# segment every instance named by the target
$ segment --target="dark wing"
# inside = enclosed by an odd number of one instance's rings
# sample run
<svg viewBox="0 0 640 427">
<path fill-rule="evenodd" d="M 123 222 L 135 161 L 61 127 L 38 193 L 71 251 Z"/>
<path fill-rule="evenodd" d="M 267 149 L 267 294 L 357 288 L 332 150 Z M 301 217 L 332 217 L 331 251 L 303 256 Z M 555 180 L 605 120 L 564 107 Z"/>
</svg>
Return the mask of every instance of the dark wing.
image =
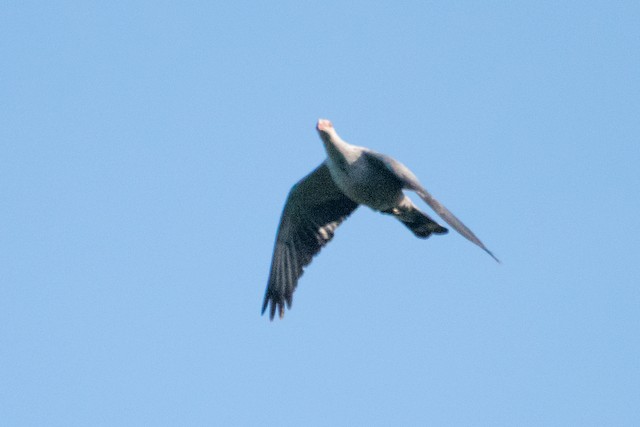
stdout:
<svg viewBox="0 0 640 427">
<path fill-rule="evenodd" d="M 391 172 L 393 175 L 403 183 L 404 188 L 414 191 L 447 223 L 467 239 L 480 247 L 498 262 L 500 262 L 498 258 L 481 242 L 477 236 L 452 213 L 431 195 L 420 183 L 418 179 L 406 166 L 389 156 L 372 151 L 367 151 L 365 154 L 371 164 Z"/>
<path fill-rule="evenodd" d="M 273 319 L 277 308 L 281 319 L 284 315 L 285 302 L 290 309 L 293 294 L 304 267 L 308 265 L 316 254 L 332 239 L 335 230 L 343 220 L 357 208 L 358 204 L 344 195 L 335 184 L 325 163 L 323 163 L 311 173 L 298 182 L 290 191 L 281 218 L 276 239 L 270 273 L 262 308 L 263 315 L 270 301 L 270 319 Z"/>
</svg>

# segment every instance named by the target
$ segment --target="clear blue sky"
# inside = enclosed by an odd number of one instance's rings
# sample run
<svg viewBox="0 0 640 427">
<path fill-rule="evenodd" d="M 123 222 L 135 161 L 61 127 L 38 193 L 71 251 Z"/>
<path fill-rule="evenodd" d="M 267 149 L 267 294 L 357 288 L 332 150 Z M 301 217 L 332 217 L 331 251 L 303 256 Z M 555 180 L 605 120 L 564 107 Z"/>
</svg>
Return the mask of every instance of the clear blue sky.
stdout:
<svg viewBox="0 0 640 427">
<path fill-rule="evenodd" d="M 640 8 L 638 2 L 211 2 L 37 2 L 8 0 L 0 8 L 0 418 L 6 426 L 323 425 L 594 425 L 640 425 Z M 280 213 L 290 186 L 322 161 L 325 152 L 313 126 L 319 117 L 329 118 L 346 141 L 392 155 L 412 168 L 429 190 L 465 222 L 503 261 L 502 266 L 456 233 L 419 240 L 393 219 L 362 208 L 338 229 L 335 239 L 307 269 L 284 320 L 271 322 L 259 313 Z"/>
</svg>

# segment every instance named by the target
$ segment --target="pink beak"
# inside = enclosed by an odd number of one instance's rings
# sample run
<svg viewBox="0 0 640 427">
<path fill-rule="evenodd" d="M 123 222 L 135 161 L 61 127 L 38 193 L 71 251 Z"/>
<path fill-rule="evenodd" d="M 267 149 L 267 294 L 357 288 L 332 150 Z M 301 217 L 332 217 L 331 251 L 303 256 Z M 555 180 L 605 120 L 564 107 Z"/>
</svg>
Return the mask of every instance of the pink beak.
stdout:
<svg viewBox="0 0 640 427">
<path fill-rule="evenodd" d="M 319 119 L 317 123 L 316 129 L 319 131 L 327 131 L 333 127 L 332 123 L 328 120 L 324 119 Z"/>
</svg>

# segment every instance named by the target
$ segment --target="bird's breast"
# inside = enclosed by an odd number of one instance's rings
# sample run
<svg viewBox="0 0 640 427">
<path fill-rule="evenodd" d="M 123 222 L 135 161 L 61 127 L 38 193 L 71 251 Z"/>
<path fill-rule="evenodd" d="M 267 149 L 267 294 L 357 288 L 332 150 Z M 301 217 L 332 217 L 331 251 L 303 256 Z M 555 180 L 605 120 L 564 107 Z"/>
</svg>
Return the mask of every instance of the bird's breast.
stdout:
<svg viewBox="0 0 640 427">
<path fill-rule="evenodd" d="M 402 199 L 403 195 L 400 185 L 394 181 L 390 181 L 384 176 L 377 174 L 361 162 L 356 161 L 350 164 L 346 162 L 330 162 L 328 164 L 330 173 L 338 188 L 351 199 L 357 203 L 366 205 L 375 210 L 383 211 L 388 210 L 396 206 Z"/>
</svg>

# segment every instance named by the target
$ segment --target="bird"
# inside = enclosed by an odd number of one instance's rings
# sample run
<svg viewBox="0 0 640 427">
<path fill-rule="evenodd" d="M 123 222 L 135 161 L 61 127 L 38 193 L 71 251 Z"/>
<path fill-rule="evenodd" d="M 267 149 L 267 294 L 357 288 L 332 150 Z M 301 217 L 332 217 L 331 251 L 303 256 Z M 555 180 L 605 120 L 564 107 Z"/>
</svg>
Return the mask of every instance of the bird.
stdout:
<svg viewBox="0 0 640 427">
<path fill-rule="evenodd" d="M 290 310 L 294 291 L 304 269 L 327 243 L 331 241 L 338 226 L 362 204 L 376 211 L 390 215 L 398 220 L 419 238 L 426 239 L 432 234 L 446 234 L 448 229 L 440 225 L 416 206 L 403 190 L 413 191 L 449 225 L 500 263 L 499 259 L 480 241 L 472 231 L 425 189 L 411 170 L 393 158 L 364 147 L 349 144 L 338 135 L 331 121 L 319 118 L 316 129 L 323 143 L 328 158 L 291 188 L 281 215 L 276 237 L 269 276 L 262 307 L 262 315 L 269 306 L 269 317 L 272 321 L 277 311 L 281 319 L 285 313 L 285 304 Z"/>
</svg>

